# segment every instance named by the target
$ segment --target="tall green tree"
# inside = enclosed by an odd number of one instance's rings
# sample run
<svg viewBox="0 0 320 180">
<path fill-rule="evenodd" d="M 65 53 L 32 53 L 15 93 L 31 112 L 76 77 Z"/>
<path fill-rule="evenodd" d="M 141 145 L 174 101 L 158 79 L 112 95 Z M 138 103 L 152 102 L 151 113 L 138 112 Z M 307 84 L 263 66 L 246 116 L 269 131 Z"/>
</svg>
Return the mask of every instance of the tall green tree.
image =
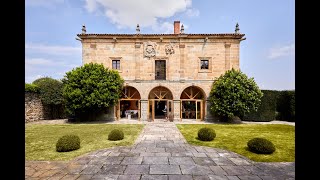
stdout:
<svg viewBox="0 0 320 180">
<path fill-rule="evenodd" d="M 51 115 L 50 119 L 61 118 L 64 116 L 63 110 L 64 100 L 62 93 L 63 87 L 63 83 L 60 81 L 49 77 L 45 77 L 43 78 L 39 78 L 32 82 L 33 85 L 38 87 L 40 93 L 40 97 L 43 104 L 48 105 L 50 108 Z"/>
<path fill-rule="evenodd" d="M 210 110 L 216 115 L 221 116 L 225 120 L 229 119 L 235 116 L 237 116 L 241 118 L 244 114 L 254 110 L 256 111 L 261 102 L 261 98 L 263 94 L 255 82 L 253 78 L 249 78 L 243 73 L 239 70 L 232 69 L 227 71 L 224 75 L 222 75 L 213 83 L 209 98 L 211 105 Z"/>
<path fill-rule="evenodd" d="M 63 95 L 66 101 L 66 105 L 67 111 L 71 114 L 75 115 L 76 119 L 83 120 L 94 120 L 97 114 L 103 110 L 116 104 L 119 98 L 121 93 L 124 80 L 122 79 L 117 71 L 106 68 L 101 64 L 93 63 L 89 63 L 75 69 L 66 73 L 65 77 L 62 79 L 63 85 L 64 83 Z"/>
</svg>

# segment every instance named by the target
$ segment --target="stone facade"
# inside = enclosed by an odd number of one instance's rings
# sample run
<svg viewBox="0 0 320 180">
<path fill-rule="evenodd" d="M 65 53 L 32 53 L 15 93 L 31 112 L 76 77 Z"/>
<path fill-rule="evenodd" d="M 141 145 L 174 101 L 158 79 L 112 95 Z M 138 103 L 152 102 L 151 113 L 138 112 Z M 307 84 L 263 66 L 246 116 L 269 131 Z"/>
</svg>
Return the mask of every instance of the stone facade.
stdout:
<svg viewBox="0 0 320 180">
<path fill-rule="evenodd" d="M 102 63 L 106 68 L 113 69 L 113 60 L 119 60 L 120 64 L 118 68 L 119 73 L 125 81 L 125 85 L 136 88 L 141 97 L 141 120 L 147 120 L 149 95 L 153 88 L 161 86 L 166 88 L 172 92 L 174 108 L 173 114 L 175 120 L 181 119 L 180 104 L 180 97 L 185 89 L 192 86 L 200 89 L 203 94 L 204 98 L 202 98 L 204 102 L 203 110 L 204 116 L 201 120 L 207 120 L 212 118 L 209 113 L 207 99 L 209 95 L 212 84 L 216 78 L 232 68 L 239 69 L 239 60 L 240 42 L 243 40 L 244 34 L 235 33 L 223 34 L 191 34 L 177 33 L 177 21 L 175 21 L 174 34 L 89 34 L 83 33 L 78 35 L 82 43 L 82 56 L 83 64 L 92 62 L 97 63 Z M 155 65 L 158 60 L 165 61 L 165 79 L 160 80 L 156 80 L 157 73 Z M 202 59 L 208 61 L 208 68 L 201 68 Z"/>
<path fill-rule="evenodd" d="M 25 123 L 30 122 L 37 121 L 45 119 L 47 119 L 48 116 L 49 118 L 50 109 L 46 106 L 43 105 L 40 98 L 38 94 L 26 92 L 25 95 Z"/>
</svg>

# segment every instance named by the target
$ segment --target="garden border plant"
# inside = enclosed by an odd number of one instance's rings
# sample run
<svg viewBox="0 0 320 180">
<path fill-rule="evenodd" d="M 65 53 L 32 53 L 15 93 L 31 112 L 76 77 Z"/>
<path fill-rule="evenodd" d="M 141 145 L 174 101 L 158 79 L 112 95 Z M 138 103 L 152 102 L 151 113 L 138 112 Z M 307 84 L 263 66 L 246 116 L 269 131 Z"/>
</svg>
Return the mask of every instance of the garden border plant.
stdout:
<svg viewBox="0 0 320 180">
<path fill-rule="evenodd" d="M 278 124 L 267 124 L 263 125 L 259 124 L 175 124 L 181 133 L 187 141 L 189 143 L 193 145 L 206 146 L 216 148 L 225 149 L 239 154 L 245 156 L 250 159 L 254 161 L 261 162 L 295 162 L 295 126 L 290 125 Z M 257 154 L 252 152 L 248 150 L 247 142 L 251 139 L 256 137 L 260 137 L 265 138 L 269 140 L 275 145 L 276 149 L 272 154 Z M 197 134 L 198 130 L 203 127 L 213 128 L 218 136 L 212 141 L 202 141 L 197 138 Z"/>
<path fill-rule="evenodd" d="M 79 149 L 80 147 L 80 140 L 79 136 L 71 134 L 67 135 L 65 135 L 59 138 L 56 144 L 56 151 L 59 152 L 67 152 Z"/>
<path fill-rule="evenodd" d="M 249 140 L 247 144 L 248 147 L 250 151 L 259 154 L 272 154 L 276 149 L 276 148 L 272 142 L 265 138 L 254 138 L 250 140 Z"/>
</svg>

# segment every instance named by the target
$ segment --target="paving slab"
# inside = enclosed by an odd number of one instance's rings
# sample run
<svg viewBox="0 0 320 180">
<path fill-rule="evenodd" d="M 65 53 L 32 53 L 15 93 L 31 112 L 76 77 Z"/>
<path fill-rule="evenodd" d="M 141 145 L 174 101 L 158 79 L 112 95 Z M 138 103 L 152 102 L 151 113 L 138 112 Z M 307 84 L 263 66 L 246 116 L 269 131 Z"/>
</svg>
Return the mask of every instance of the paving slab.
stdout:
<svg viewBox="0 0 320 180">
<path fill-rule="evenodd" d="M 182 174 L 193 175 L 203 175 L 214 174 L 212 170 L 208 167 L 207 166 L 193 165 L 180 165 L 181 170 Z"/>
<path fill-rule="evenodd" d="M 124 174 L 136 174 L 134 175 L 141 174 L 149 174 L 150 165 L 127 165 L 127 167 L 124 172 Z"/>
<path fill-rule="evenodd" d="M 142 164 L 169 164 L 168 157 L 159 157 L 161 156 L 157 157 L 153 157 L 145 156 L 143 158 Z"/>
<path fill-rule="evenodd" d="M 179 179 L 183 180 L 196 179 L 213 179 L 222 180 L 227 179 L 231 180 L 252 179 L 261 179 L 265 180 L 274 179 L 295 179 L 295 162 L 284 162 L 274 163 L 254 162 L 241 155 L 222 149 L 200 146 L 195 146 L 188 144 L 174 123 L 152 122 L 147 122 L 142 132 L 132 146 L 123 146 L 115 147 L 99 150 L 85 154 L 68 161 L 25 161 L 25 179 L 119 179 L 139 179 L 174 180 Z"/>
<path fill-rule="evenodd" d="M 150 168 L 150 174 L 181 174 L 181 173 L 180 169 L 178 165 L 151 165 Z"/>
</svg>

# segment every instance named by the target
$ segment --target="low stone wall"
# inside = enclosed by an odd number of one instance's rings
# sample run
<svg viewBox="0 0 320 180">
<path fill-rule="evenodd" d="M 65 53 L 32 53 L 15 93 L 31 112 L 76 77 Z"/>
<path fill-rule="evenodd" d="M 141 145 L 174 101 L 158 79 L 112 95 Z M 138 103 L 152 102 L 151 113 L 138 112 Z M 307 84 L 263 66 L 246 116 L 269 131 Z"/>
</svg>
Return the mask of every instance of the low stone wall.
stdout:
<svg viewBox="0 0 320 180">
<path fill-rule="evenodd" d="M 30 122 L 37 121 L 45 119 L 47 119 L 48 116 L 49 118 L 50 109 L 46 106 L 43 105 L 40 98 L 38 94 L 34 93 L 26 92 L 25 95 L 25 123 Z"/>
</svg>

